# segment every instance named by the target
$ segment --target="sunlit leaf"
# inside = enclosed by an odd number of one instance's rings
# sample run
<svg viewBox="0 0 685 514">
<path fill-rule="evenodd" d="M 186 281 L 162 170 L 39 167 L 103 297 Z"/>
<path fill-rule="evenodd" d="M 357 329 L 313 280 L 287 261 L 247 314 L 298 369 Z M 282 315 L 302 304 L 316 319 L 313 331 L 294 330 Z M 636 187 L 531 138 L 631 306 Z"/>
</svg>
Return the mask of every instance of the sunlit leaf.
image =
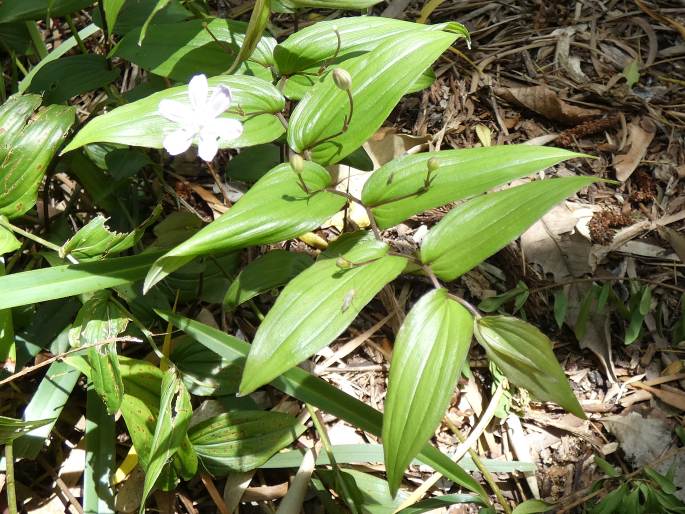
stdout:
<svg viewBox="0 0 685 514">
<path fill-rule="evenodd" d="M 389 282 L 399 275 L 406 265 L 406 258 L 387 255 L 389 249 L 387 245 L 374 239 L 370 233 L 358 232 L 341 238 L 314 264 L 288 283 L 258 329 L 251 347 L 240 387 L 241 394 L 246 394 L 269 382 L 288 369 L 300 363 L 331 342 L 346 329 L 365 305 Z M 346 270 L 340 266 L 340 259 L 351 265 Z"/>
<path fill-rule="evenodd" d="M 447 290 L 440 288 L 427 293 L 414 305 L 403 322 L 395 341 L 384 411 L 383 436 L 386 469 L 390 489 L 393 494 L 398 490 L 406 468 L 433 435 L 443 416 L 452 397 L 470 346 L 473 329 L 473 318 L 465 308 L 448 296 Z"/>
</svg>

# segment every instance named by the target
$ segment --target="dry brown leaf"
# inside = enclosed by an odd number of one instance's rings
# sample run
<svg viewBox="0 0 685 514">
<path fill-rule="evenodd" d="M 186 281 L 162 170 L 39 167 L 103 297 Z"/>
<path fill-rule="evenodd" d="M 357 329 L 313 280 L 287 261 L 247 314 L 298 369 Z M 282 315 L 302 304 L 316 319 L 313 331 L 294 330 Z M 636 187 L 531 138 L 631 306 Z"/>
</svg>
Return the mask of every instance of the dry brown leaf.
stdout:
<svg viewBox="0 0 685 514">
<path fill-rule="evenodd" d="M 685 235 L 684 235 L 677 231 L 668 227 L 659 227 L 658 231 L 661 236 L 668 241 L 671 246 L 678 256 L 682 263 L 685 263 Z"/>
<path fill-rule="evenodd" d="M 628 125 L 628 143 L 630 147 L 627 153 L 614 156 L 613 164 L 616 171 L 616 178 L 622 182 L 628 179 L 638 166 L 645 155 L 650 144 L 654 138 L 656 131 L 656 126 L 650 119 L 646 118 L 635 119 Z"/>
<path fill-rule="evenodd" d="M 585 108 L 573 105 L 565 101 L 554 91 L 547 86 L 543 85 L 514 88 L 493 88 L 496 94 L 508 101 L 517 103 L 551 120 L 557 121 L 569 125 L 577 124 L 592 117 L 602 115 L 602 110 Z"/>
<path fill-rule="evenodd" d="M 680 410 L 685 411 L 685 394 L 660 388 L 649 386 L 639 382 L 631 385 L 645 390 L 651 393 L 662 401 Z"/>
</svg>

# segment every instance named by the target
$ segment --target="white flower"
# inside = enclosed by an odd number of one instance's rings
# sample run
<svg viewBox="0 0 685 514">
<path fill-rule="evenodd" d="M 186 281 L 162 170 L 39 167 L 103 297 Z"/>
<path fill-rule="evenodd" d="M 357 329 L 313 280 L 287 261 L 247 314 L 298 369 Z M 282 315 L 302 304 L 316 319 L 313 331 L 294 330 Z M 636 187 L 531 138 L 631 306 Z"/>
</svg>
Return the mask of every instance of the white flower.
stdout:
<svg viewBox="0 0 685 514">
<path fill-rule="evenodd" d="M 178 124 L 179 128 L 166 135 L 163 141 L 164 148 L 172 155 L 177 155 L 186 151 L 197 137 L 198 154 L 204 161 L 211 161 L 219 150 L 219 139 L 229 140 L 239 138 L 243 131 L 243 126 L 238 120 L 218 117 L 230 107 L 232 100 L 232 94 L 228 87 L 221 85 L 215 88 L 210 98 L 207 79 L 204 74 L 193 76 L 188 87 L 190 106 L 185 103 L 167 99 L 162 100 L 159 104 L 158 111 L 160 115 Z"/>
</svg>

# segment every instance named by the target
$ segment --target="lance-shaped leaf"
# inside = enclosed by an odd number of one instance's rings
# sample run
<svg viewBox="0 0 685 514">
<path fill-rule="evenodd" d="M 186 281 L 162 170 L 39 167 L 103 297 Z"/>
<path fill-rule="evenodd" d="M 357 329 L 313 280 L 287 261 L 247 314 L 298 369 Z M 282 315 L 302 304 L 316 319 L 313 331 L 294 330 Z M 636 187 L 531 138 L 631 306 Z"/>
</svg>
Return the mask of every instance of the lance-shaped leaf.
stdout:
<svg viewBox="0 0 685 514">
<path fill-rule="evenodd" d="M 275 250 L 261 256 L 246 266 L 231 284 L 224 299 L 224 304 L 228 309 L 232 309 L 262 293 L 286 284 L 290 280 L 312 264 L 312 259 L 309 255 L 282 250 Z"/>
<path fill-rule="evenodd" d="M 148 253 L 139 255 L 115 258 L 83 264 L 58 266 L 0 276 L 0 291 L 4 291 L 0 298 L 0 309 L 8 308 L 72 296 L 127 284 L 143 279 L 151 264 L 161 255 L 158 253 Z"/>
<path fill-rule="evenodd" d="M 241 394 L 248 394 L 304 360 L 328 344 L 347 328 L 364 306 L 388 283 L 398 276 L 408 262 L 403 257 L 387 255 L 389 246 L 374 239 L 370 233 L 358 232 L 341 238 L 314 264 L 288 283 L 263 321 L 256 334 L 245 367 L 240 387 Z"/>
<path fill-rule="evenodd" d="M 344 420 L 353 425 L 376 436 L 381 437 L 382 416 L 380 412 L 323 380 L 296 366 L 285 372 L 270 384 L 285 393 L 303 402 L 308 403 Z M 250 349 L 251 345 L 220 330 L 171 312 L 158 312 L 164 319 L 173 321 L 174 325 L 192 337 L 199 343 L 237 365 L 242 365 Z M 446 455 L 426 443 L 418 457 L 422 462 L 431 466 L 451 480 L 487 498 L 482 487 L 459 466 Z"/>
<path fill-rule="evenodd" d="M 25 421 L 4 416 L 0 416 L 0 444 L 6 444 L 24 435 L 32 430 L 48 424 L 54 421 L 49 419 L 43 420 Z"/>
<path fill-rule="evenodd" d="M 12 218 L 22 215 L 32 208 L 36 202 L 38 188 L 50 162 L 63 142 L 65 137 L 75 120 L 75 110 L 71 107 L 52 105 L 35 111 L 41 103 L 41 97 L 37 95 L 14 95 L 0 106 L 0 181 L 0 214 Z"/>
<path fill-rule="evenodd" d="M 527 184 L 474 198 L 453 209 L 432 229 L 428 233 L 422 242 L 420 254 L 422 262 L 428 265 L 438 277 L 447 280 L 455 279 L 501 249 L 521 234 L 555 205 L 578 190 L 593 183 L 597 179 L 586 177 L 570 177 L 531 182 Z"/>
<path fill-rule="evenodd" d="M 427 25 L 388 18 L 369 16 L 360 16 L 318 22 L 294 33 L 275 47 L 273 54 L 279 73 L 286 76 L 305 71 L 312 71 L 325 63 L 329 63 L 335 56 L 335 62 L 343 61 L 375 49 L 383 42 L 401 35 L 421 31 L 442 31 L 453 32 L 468 39 L 468 32 L 464 26 L 458 23 L 446 23 L 434 25 Z M 340 45 L 336 34 L 336 29 L 340 37 Z"/>
<path fill-rule="evenodd" d="M 141 30 L 130 31 L 113 50 L 112 54 L 134 63 L 156 74 L 181 81 L 187 81 L 195 74 L 204 72 L 207 76 L 224 74 L 236 58 L 245 40 L 248 24 L 239 21 L 222 19 L 210 19 L 206 20 L 193 20 L 177 23 L 156 24 L 150 27 L 142 44 L 138 44 Z M 276 44 L 275 38 L 260 34 L 255 41 L 254 51 L 249 56 L 250 62 L 266 67 L 273 65 L 273 50 Z"/>
<path fill-rule="evenodd" d="M 189 105 L 188 86 L 178 86 L 155 93 L 140 100 L 127 104 L 95 118 L 79 131 L 63 152 L 67 152 L 90 143 L 106 142 L 153 148 L 163 148 L 163 138 L 179 126 L 158 113 L 159 103 L 165 98 Z M 236 148 L 269 142 L 279 137 L 284 131 L 283 125 L 274 114 L 280 112 L 284 107 L 284 99 L 280 92 L 271 84 L 256 77 L 237 75 L 212 77 L 209 81 L 209 86 L 213 88 L 223 85 L 231 89 L 233 99 L 232 107 L 219 118 L 239 119 L 243 124 L 244 131 L 238 139 L 219 140 L 220 148 Z"/>
<path fill-rule="evenodd" d="M 83 304 L 69 333 L 70 345 L 75 348 L 88 346 L 88 360 L 92 370 L 90 377 L 96 391 L 102 399 L 110 415 L 116 413 L 123 399 L 124 387 L 120 369 L 115 338 L 127 329 L 128 318 L 112 300 L 108 291 L 98 291 L 87 301 Z"/>
<path fill-rule="evenodd" d="M 230 68 L 229 73 L 235 70 L 240 64 L 248 59 L 253 54 L 261 39 L 269 19 L 271 12 L 271 0 L 256 0 L 252 12 L 239 53 Z M 271 65 L 273 52 L 270 53 L 269 58 Z"/>
<path fill-rule="evenodd" d="M 32 20 L 63 16 L 83 9 L 93 4 L 93 0 L 22 0 L 20 1 L 6 1 L 0 3 L 0 23 L 5 23 L 20 20 Z"/>
<path fill-rule="evenodd" d="M 186 432 L 192 415 L 192 408 L 189 394 L 179 374 L 175 369 L 163 374 L 160 405 L 144 481 L 143 495 L 139 512 L 144 513 L 146 499 L 152 491 L 165 466 L 176 454 L 186 436 Z"/>
<path fill-rule="evenodd" d="M 544 334 L 531 324 L 510 316 L 489 316 L 477 320 L 474 331 L 478 341 L 485 349 L 489 359 L 499 367 L 508 380 L 517 386 L 527 389 L 533 397 L 540 401 L 553 401 L 577 416 L 584 419 L 585 415 L 570 387 L 567 379 L 552 350 L 552 343 Z"/>
<path fill-rule="evenodd" d="M 119 13 L 126 2 L 126 0 L 102 0 L 103 9 L 105 14 L 105 20 L 108 31 L 108 33 L 112 34 L 114 30 Z"/>
<path fill-rule="evenodd" d="M 461 305 L 448 297 L 447 290 L 440 288 L 427 293 L 411 309 L 398 332 L 394 347 L 383 419 L 383 441 L 386 469 L 390 489 L 393 495 L 397 492 L 407 467 L 433 435 L 448 406 L 467 356 L 473 332 L 473 316 Z"/>
<path fill-rule="evenodd" d="M 92 387 L 87 390 L 86 409 L 86 461 L 83 482 L 83 506 L 84 514 L 114 514 L 114 492 L 111 485 L 116 463 L 116 441 L 115 422 L 113 416 L 107 414 L 106 409 L 97 393 Z"/>
<path fill-rule="evenodd" d="M 531 174 L 568 159 L 583 155 L 552 147 L 521 145 L 500 146 L 430 152 L 400 157 L 389 162 L 374 172 L 365 184 L 361 198 L 367 206 L 371 207 L 376 221 L 381 229 L 389 228 L 418 213 L 485 192 L 494 187 L 515 179 Z M 430 174 L 430 185 L 426 190 L 425 185 L 428 170 L 427 161 L 434 158 L 440 166 Z"/>
<path fill-rule="evenodd" d="M 168 6 L 171 0 L 157 0 L 156 4 L 155 4 L 153 9 L 148 16 L 145 21 L 141 28 L 138 40 L 138 45 L 140 46 L 144 40 L 149 26 L 154 18 L 156 14 L 157 14 Z"/>
<path fill-rule="evenodd" d="M 331 185 L 332 179 L 325 169 L 313 162 L 305 162 L 301 177 L 310 192 L 304 192 L 290 164 L 286 163 L 274 168 L 264 176 L 228 211 L 212 223 L 159 259 L 151 268 L 145 282 L 146 291 L 163 278 L 197 256 L 223 252 L 260 244 L 267 244 L 286 240 L 313 230 L 341 209 L 346 200 L 342 197 L 322 190 Z"/>
<path fill-rule="evenodd" d="M 381 125 L 401 98 L 407 92 L 420 76 L 456 39 L 457 35 L 439 31 L 417 31 L 386 40 L 371 52 L 346 61 L 338 66 L 351 74 L 352 82 L 349 92 L 353 101 L 353 111 L 346 130 L 341 132 L 350 113 L 350 103 L 347 91 L 343 91 L 336 86 L 331 73 L 308 92 L 292 113 L 287 136 L 289 146 L 298 152 L 311 151 L 312 159 L 323 164 L 331 164 L 339 161 L 363 144 Z"/>
<path fill-rule="evenodd" d="M 274 454 L 294 441 L 305 429 L 295 417 L 280 412 L 258 411 L 235 411 L 221 414 L 201 422 L 191 428 L 188 435 L 191 443 L 204 467 L 214 476 L 222 476 L 232 471 L 241 472 L 252 470 L 263 464 Z"/>
<path fill-rule="evenodd" d="M 143 235 L 146 228 L 156 220 L 161 212 L 161 205 L 158 205 L 149 218 L 133 231 L 126 233 L 121 233 L 109 230 L 106 225 L 107 219 L 103 216 L 97 216 L 84 226 L 61 247 L 59 253 L 62 258 L 71 255 L 80 261 L 96 258 L 105 255 L 113 255 L 133 247 Z"/>
</svg>

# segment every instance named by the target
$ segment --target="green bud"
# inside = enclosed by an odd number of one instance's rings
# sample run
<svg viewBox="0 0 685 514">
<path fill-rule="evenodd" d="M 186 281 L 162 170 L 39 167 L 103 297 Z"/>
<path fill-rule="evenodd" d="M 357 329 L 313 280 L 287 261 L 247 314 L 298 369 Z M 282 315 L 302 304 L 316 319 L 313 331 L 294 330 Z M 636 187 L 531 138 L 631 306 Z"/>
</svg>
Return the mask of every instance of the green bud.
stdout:
<svg viewBox="0 0 685 514">
<path fill-rule="evenodd" d="M 353 267 L 353 263 L 347 259 L 341 256 L 336 259 L 336 266 L 342 269 L 349 269 Z"/>
<path fill-rule="evenodd" d="M 332 73 L 334 82 L 336 86 L 340 89 L 345 91 L 350 89 L 352 82 L 352 78 L 348 71 L 341 68 L 335 68 Z"/>
<path fill-rule="evenodd" d="M 427 162 L 427 166 L 429 171 L 431 172 L 435 171 L 440 167 L 440 163 L 438 159 L 434 157 L 431 157 Z"/>
<path fill-rule="evenodd" d="M 292 154 L 290 157 L 290 164 L 294 171 L 299 174 L 303 171 L 304 167 L 304 160 L 301 155 L 297 154 Z"/>
</svg>

